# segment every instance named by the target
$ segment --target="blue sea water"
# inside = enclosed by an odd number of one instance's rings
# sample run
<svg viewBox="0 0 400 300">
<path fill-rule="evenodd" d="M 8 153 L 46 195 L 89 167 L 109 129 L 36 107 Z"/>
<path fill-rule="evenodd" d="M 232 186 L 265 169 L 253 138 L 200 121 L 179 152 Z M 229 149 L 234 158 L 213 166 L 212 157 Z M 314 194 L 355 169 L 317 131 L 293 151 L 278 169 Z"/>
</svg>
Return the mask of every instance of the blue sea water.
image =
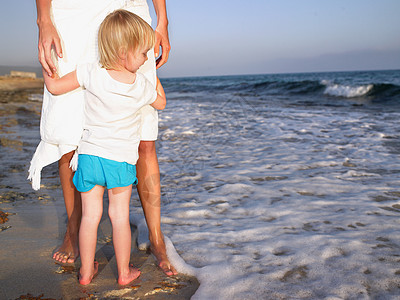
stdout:
<svg viewBox="0 0 400 300">
<path fill-rule="evenodd" d="M 395 106 L 399 105 L 400 89 L 400 71 L 396 70 L 388 71 L 366 71 L 311 73 L 281 74 L 253 75 L 208 77 L 165 79 L 163 81 L 170 100 L 179 99 L 183 97 L 196 101 L 214 101 L 216 97 L 241 97 L 251 101 L 259 101 L 269 105 L 279 105 L 279 101 L 284 105 L 325 106 L 346 107 L 359 104 L 375 108 L 379 105 L 390 105 Z"/>
<path fill-rule="evenodd" d="M 167 107 L 160 115 L 160 132 L 157 144 L 162 180 L 163 206 L 163 229 L 188 265 L 183 264 L 180 269 L 198 276 L 201 284 L 193 299 L 392 299 L 400 296 L 400 239 L 398 234 L 400 211 L 400 71 L 346 72 L 235 76 L 162 79 L 168 99 Z"/>
</svg>

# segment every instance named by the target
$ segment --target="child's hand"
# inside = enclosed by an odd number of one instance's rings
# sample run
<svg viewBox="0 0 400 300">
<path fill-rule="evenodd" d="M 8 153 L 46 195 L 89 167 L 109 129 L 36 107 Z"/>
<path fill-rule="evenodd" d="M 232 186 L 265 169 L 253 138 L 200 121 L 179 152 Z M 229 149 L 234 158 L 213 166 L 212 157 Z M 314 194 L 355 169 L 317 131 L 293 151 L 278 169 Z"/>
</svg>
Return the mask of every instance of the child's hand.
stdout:
<svg viewBox="0 0 400 300">
<path fill-rule="evenodd" d="M 54 82 L 56 78 L 59 78 L 57 74 L 58 73 L 53 72 L 50 77 L 49 73 L 43 68 L 42 67 L 42 71 L 43 77 L 47 90 L 51 90 L 53 82 Z"/>
<path fill-rule="evenodd" d="M 165 98 L 165 93 L 161 83 L 158 77 L 156 77 L 157 82 L 156 85 L 156 91 L 159 96 L 160 94 L 160 96 Z"/>
<path fill-rule="evenodd" d="M 156 77 L 157 82 L 156 85 L 157 99 L 150 105 L 154 108 L 158 110 L 162 110 L 164 109 L 166 105 L 166 101 L 165 94 L 164 90 L 160 82 L 158 77 Z"/>
<path fill-rule="evenodd" d="M 47 72 L 43 67 L 42 70 L 43 77 L 46 83 L 46 80 L 49 81 L 56 79 L 59 79 L 59 77 L 57 73 L 55 72 L 53 72 L 50 76 Z"/>
</svg>

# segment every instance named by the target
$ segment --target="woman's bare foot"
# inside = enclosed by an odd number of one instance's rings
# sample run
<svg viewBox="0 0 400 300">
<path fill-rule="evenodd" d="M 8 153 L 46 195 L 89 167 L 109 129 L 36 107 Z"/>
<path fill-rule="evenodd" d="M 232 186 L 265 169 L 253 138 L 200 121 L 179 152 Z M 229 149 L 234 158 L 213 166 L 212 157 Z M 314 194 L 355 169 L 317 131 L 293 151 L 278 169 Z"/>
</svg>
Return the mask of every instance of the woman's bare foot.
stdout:
<svg viewBox="0 0 400 300">
<path fill-rule="evenodd" d="M 118 284 L 121 285 L 126 285 L 128 284 L 139 277 L 141 273 L 137 268 L 135 268 L 131 265 L 130 264 L 128 273 L 126 275 L 120 274 L 118 280 Z"/>
<path fill-rule="evenodd" d="M 177 275 L 178 273 L 174 267 L 171 264 L 166 254 L 166 248 L 165 243 L 163 239 L 160 240 L 162 241 L 152 242 L 151 240 L 151 244 L 150 249 L 152 253 L 155 257 L 158 264 L 158 265 L 164 273 L 168 276 Z"/>
<path fill-rule="evenodd" d="M 82 285 L 86 285 L 90 284 L 94 277 L 97 275 L 98 271 L 98 262 L 95 261 L 94 264 L 93 270 L 89 276 L 82 276 L 80 272 L 79 271 L 78 279 L 80 284 Z"/>
<path fill-rule="evenodd" d="M 64 263 L 74 263 L 75 261 L 79 256 L 78 239 L 78 235 L 76 234 L 70 234 L 69 230 L 67 228 L 67 231 L 64 237 L 63 244 L 55 251 L 53 255 L 53 259 L 59 262 Z"/>
</svg>

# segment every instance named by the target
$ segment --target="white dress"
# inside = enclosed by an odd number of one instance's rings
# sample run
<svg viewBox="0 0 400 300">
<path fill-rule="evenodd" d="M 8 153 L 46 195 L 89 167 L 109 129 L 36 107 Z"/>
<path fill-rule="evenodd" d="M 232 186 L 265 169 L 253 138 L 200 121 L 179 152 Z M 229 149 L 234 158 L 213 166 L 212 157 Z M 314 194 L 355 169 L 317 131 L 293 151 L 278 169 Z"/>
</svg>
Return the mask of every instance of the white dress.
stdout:
<svg viewBox="0 0 400 300">
<path fill-rule="evenodd" d="M 151 20 L 146 0 L 53 0 L 51 12 L 54 24 L 60 36 L 63 50 L 63 58 L 54 59 L 60 77 L 76 69 L 77 64 L 91 63 L 98 60 L 97 41 L 97 32 L 100 24 L 109 13 L 120 8 L 126 9 L 138 15 L 151 25 Z M 43 99 L 40 127 L 41 140 L 31 161 L 28 180 L 32 180 L 32 187 L 37 191 L 40 187 L 40 176 L 42 168 L 59 160 L 63 155 L 76 149 L 82 136 L 84 99 L 86 91 L 81 88 L 63 95 L 53 96 L 45 89 Z M 156 141 L 158 132 L 158 115 L 155 109 L 148 105 L 141 109 L 141 140 Z M 146 63 L 140 68 L 140 72 L 155 86 L 156 82 L 156 74 L 154 52 L 150 51 Z"/>
</svg>

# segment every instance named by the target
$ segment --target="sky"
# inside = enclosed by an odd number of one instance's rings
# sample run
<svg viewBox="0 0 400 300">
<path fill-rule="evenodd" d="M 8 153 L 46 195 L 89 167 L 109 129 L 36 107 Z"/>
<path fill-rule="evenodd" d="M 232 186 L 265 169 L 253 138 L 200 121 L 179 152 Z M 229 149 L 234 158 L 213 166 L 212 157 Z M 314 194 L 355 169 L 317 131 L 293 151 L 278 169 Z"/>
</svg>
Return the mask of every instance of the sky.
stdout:
<svg viewBox="0 0 400 300">
<path fill-rule="evenodd" d="M 170 40 L 172 49 L 169 60 L 159 71 L 159 77 L 282 73 L 332 71 L 365 70 L 400 69 L 400 0 L 392 0 L 240 0 L 167 0 Z M 36 9 L 34 0 L 6 0 L 1 3 L 0 24 L 0 65 L 25 66 L 37 66 L 37 42 Z M 156 18 L 152 12 L 154 26 Z M 151 10 L 153 4 L 148 0 Z"/>
</svg>

